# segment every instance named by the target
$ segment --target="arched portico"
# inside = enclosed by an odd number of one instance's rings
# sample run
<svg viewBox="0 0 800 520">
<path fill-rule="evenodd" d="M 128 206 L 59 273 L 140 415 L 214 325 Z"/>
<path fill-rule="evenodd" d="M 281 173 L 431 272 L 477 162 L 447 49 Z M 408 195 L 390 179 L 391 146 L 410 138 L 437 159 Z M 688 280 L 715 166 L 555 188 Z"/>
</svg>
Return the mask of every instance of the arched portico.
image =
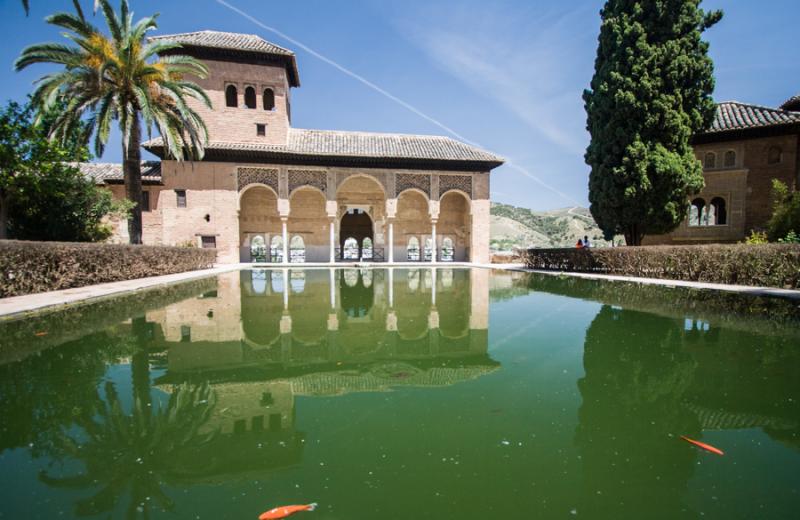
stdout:
<svg viewBox="0 0 800 520">
<path fill-rule="evenodd" d="M 443 194 L 440 200 L 438 226 L 439 231 L 437 239 L 440 252 L 440 260 L 445 261 L 470 261 L 471 230 L 472 226 L 471 217 L 471 201 L 466 194 L 458 190 L 450 190 Z"/>
<path fill-rule="evenodd" d="M 339 186 L 336 192 L 336 203 L 338 214 L 336 225 L 338 233 L 337 245 L 339 249 L 338 260 L 355 260 L 352 254 L 346 250 L 345 243 L 349 239 L 354 240 L 358 247 L 357 259 L 374 260 L 382 260 L 384 256 L 386 208 L 386 193 L 383 186 L 373 177 L 365 175 L 356 174 L 344 180 Z M 365 249 L 368 251 L 370 258 L 364 258 Z"/>
<path fill-rule="evenodd" d="M 281 235 L 281 222 L 278 210 L 278 195 L 272 188 L 262 184 L 250 184 L 238 194 L 240 261 L 244 262 L 261 261 L 269 261 L 268 256 L 262 248 L 269 245 L 274 237 Z"/>
</svg>

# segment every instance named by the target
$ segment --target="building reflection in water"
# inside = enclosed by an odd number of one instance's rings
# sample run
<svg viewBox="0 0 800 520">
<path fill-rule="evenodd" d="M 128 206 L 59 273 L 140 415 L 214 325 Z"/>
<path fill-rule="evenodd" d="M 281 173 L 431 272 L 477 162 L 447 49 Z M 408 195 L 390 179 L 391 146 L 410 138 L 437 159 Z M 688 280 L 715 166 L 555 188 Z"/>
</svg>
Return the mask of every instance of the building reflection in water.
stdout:
<svg viewBox="0 0 800 520">
<path fill-rule="evenodd" d="M 433 269 L 388 269 L 244 270 L 219 276 L 217 290 L 147 313 L 147 320 L 155 323 L 157 348 L 166 353 L 166 374 L 156 379 L 158 387 L 169 392 L 179 383 L 208 381 L 218 397 L 215 409 L 204 429 L 222 434 L 208 452 L 218 474 L 227 466 L 241 468 L 243 463 L 279 466 L 300 462 L 304 434 L 295 431 L 295 399 L 299 396 L 329 396 L 357 392 L 380 391 L 399 386 L 444 386 L 473 379 L 499 368 L 488 355 L 489 270 Z M 258 442 L 238 442 L 240 435 L 257 437 Z"/>
<path fill-rule="evenodd" d="M 581 509 L 605 518 L 673 518 L 698 516 L 687 504 L 690 482 L 702 458 L 698 450 L 688 448 L 679 437 L 702 438 L 703 432 L 760 428 L 772 438 L 795 449 L 800 448 L 800 406 L 785 396 L 798 394 L 800 382 L 788 367 L 797 367 L 800 361 L 793 332 L 786 336 L 770 336 L 715 326 L 704 320 L 680 319 L 604 305 L 586 331 L 583 357 L 585 376 L 577 382 L 582 400 L 575 440 L 581 456 L 582 468 Z M 721 491 L 707 488 L 708 494 L 715 495 Z"/>
</svg>

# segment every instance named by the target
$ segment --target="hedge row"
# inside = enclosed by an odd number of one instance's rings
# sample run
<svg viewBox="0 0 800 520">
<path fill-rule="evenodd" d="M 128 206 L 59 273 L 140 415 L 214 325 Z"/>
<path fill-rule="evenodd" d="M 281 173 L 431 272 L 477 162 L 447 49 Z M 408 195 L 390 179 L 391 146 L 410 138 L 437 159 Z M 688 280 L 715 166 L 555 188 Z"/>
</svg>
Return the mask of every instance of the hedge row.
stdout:
<svg viewBox="0 0 800 520">
<path fill-rule="evenodd" d="M 528 268 L 534 269 L 600 273 L 617 275 L 715 283 L 761 286 L 800 289 L 800 244 L 767 244 L 759 245 L 737 244 L 721 245 L 623 247 L 618 248 L 560 249 L 530 249 L 526 251 L 524 260 Z"/>
<path fill-rule="evenodd" d="M 208 268 L 214 265 L 217 250 L 180 247 L 138 246 L 109 244 L 46 242 L 0 241 L 0 297 L 5 297 L 78 287 L 95 284 L 169 274 Z"/>
</svg>

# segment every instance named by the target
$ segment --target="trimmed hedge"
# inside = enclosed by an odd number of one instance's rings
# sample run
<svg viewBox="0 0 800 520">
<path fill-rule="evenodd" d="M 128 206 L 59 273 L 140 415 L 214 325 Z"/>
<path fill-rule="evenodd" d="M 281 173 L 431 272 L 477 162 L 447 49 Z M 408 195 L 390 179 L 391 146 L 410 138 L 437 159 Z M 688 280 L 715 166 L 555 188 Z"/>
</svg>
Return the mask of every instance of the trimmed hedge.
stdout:
<svg viewBox="0 0 800 520">
<path fill-rule="evenodd" d="M 575 248 L 553 249 L 530 249 L 526 251 L 524 260 L 528 268 L 547 270 L 599 273 L 617 275 L 715 283 L 800 289 L 800 244 L 766 244 L 760 245 L 738 244 L 720 245 L 657 246 L 579 249 Z"/>
<path fill-rule="evenodd" d="M 95 284 L 170 274 L 213 267 L 216 257 L 216 250 L 180 247 L 140 246 L 88 243 L 38 242 L 3 240 L 0 244 L 0 297 L 6 297 L 78 287 Z"/>
</svg>

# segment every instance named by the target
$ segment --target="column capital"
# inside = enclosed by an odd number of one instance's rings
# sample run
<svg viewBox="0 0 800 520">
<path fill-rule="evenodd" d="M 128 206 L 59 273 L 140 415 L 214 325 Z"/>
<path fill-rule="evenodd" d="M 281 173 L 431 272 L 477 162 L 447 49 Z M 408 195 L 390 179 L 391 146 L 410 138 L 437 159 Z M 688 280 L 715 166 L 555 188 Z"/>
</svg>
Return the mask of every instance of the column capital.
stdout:
<svg viewBox="0 0 800 520">
<path fill-rule="evenodd" d="M 438 311 L 434 309 L 430 311 L 428 319 L 428 325 L 430 329 L 439 329 L 439 315 Z"/>
<path fill-rule="evenodd" d="M 336 313 L 329 313 L 327 321 L 327 331 L 338 331 L 339 327 L 338 317 Z"/>
<path fill-rule="evenodd" d="M 392 219 L 396 218 L 398 202 L 397 198 L 390 198 L 386 200 L 386 219 Z"/>
<path fill-rule="evenodd" d="M 326 203 L 326 213 L 329 218 L 334 219 L 338 216 L 338 205 L 337 201 L 333 200 L 334 201 L 328 200 Z"/>
<path fill-rule="evenodd" d="M 279 198 L 277 202 L 277 207 L 279 215 L 282 219 L 288 218 L 290 213 L 290 203 L 289 199 Z"/>
<path fill-rule="evenodd" d="M 292 331 L 292 319 L 288 314 L 284 314 L 280 320 L 280 326 L 279 324 L 281 334 L 290 334 Z"/>
<path fill-rule="evenodd" d="M 387 314 L 386 321 L 386 330 L 390 332 L 397 332 L 397 317 L 395 311 L 391 311 Z"/>
<path fill-rule="evenodd" d="M 440 211 L 440 204 L 438 200 L 429 200 L 429 215 L 432 221 L 434 221 L 438 219 Z"/>
</svg>

